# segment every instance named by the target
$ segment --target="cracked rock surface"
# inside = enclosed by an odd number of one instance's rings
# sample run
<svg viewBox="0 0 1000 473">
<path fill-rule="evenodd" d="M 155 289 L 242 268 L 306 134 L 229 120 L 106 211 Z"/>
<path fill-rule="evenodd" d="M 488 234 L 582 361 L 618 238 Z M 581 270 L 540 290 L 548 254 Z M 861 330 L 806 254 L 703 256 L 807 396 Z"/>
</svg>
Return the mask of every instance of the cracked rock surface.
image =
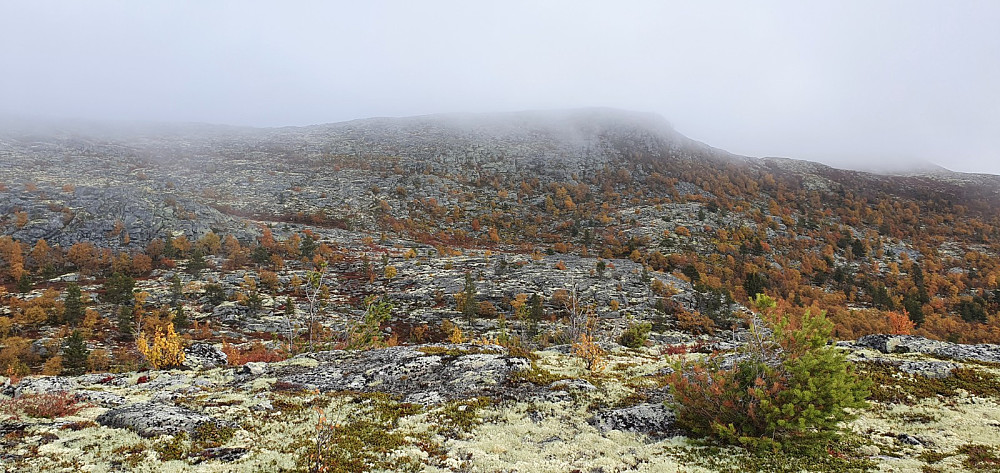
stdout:
<svg viewBox="0 0 1000 473">
<path fill-rule="evenodd" d="M 359 352 L 343 351 L 322 352 L 300 356 L 316 362 L 312 367 L 289 365 L 275 368 L 273 374 L 279 382 L 309 390 L 379 392 L 402 396 L 407 402 L 424 403 L 439 400 L 453 400 L 491 394 L 508 379 L 511 373 L 526 369 L 531 365 L 526 359 L 510 357 L 505 348 L 494 346 L 481 347 L 469 345 L 448 346 L 429 345 L 422 347 L 403 346 Z"/>
<path fill-rule="evenodd" d="M 153 437 L 166 434 L 173 435 L 182 432 L 193 433 L 201 424 L 212 423 L 221 426 L 226 425 L 222 421 L 186 408 L 158 403 L 140 403 L 112 409 L 97 417 L 97 423 L 109 427 L 130 429 L 143 437 Z"/>
</svg>

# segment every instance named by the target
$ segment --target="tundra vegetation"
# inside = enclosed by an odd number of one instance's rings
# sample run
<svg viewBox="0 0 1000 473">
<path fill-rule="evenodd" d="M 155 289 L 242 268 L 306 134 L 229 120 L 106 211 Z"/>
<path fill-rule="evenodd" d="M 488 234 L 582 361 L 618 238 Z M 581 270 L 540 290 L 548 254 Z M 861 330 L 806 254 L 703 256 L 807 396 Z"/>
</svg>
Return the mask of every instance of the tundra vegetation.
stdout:
<svg viewBox="0 0 1000 473">
<path fill-rule="evenodd" d="M 564 116 L 516 115 L 488 118 L 371 120 L 317 127 L 268 130 L 210 130 L 125 137 L 1 135 L 0 266 L 0 466 L 17 471 L 402 471 L 802 471 L 942 471 L 995 469 L 1000 432 L 1000 364 L 1000 200 L 990 177 L 954 175 L 878 176 L 788 160 L 758 160 L 729 155 L 682 137 L 658 119 L 622 112 L 582 111 Z"/>
</svg>

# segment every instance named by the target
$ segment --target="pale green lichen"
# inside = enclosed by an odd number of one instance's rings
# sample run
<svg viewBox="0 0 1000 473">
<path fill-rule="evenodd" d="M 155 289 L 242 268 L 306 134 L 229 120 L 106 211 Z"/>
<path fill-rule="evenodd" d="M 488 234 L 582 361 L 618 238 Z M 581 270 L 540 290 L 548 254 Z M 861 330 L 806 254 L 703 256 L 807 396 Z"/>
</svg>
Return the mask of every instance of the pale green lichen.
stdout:
<svg viewBox="0 0 1000 473">
<path fill-rule="evenodd" d="M 313 358 L 304 356 L 298 356 L 273 364 L 276 366 L 293 366 L 311 368 L 315 368 L 319 366 L 319 361 Z"/>
</svg>

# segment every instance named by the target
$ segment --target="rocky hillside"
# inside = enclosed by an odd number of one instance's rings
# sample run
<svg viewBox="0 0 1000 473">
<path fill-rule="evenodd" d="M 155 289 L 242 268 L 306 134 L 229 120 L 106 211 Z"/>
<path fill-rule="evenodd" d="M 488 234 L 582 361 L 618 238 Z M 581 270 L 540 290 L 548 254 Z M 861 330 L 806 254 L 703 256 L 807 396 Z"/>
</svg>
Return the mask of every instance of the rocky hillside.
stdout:
<svg viewBox="0 0 1000 473">
<path fill-rule="evenodd" d="M 736 156 L 681 136 L 661 117 L 607 109 L 367 119 L 328 125 L 266 129 L 187 125 L 15 124 L 0 130 L 0 358 L 3 467 L 14 471 L 309 470 L 312 461 L 340 465 L 344 471 L 662 471 L 843 470 L 939 471 L 996 467 L 997 347 L 1000 337 L 1000 226 L 997 177 L 938 172 L 887 175 L 841 170 L 803 161 Z M 760 292 L 772 297 L 791 320 L 824 312 L 859 378 L 871 380 L 874 405 L 847 426 L 854 433 L 823 456 L 769 455 L 699 444 L 673 423 L 667 379 L 681 360 L 695 361 L 712 352 L 731 367 L 752 335 L 747 301 Z M 162 354 L 171 347 L 185 348 L 184 370 Z"/>
</svg>

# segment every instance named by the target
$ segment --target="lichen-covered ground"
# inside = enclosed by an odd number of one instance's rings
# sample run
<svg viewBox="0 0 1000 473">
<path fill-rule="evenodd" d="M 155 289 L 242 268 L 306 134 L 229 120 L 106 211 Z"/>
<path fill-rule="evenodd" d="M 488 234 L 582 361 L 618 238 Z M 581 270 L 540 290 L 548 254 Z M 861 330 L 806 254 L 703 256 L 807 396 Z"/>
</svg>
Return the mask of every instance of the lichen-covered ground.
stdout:
<svg viewBox="0 0 1000 473">
<path fill-rule="evenodd" d="M 465 344 L 400 347 L 374 351 L 300 356 L 284 362 L 192 371 L 165 371 L 63 378 L 28 378 L 14 385 L 4 378 L 0 407 L 0 471 L 25 472 L 183 471 L 224 472 L 309 471 L 320 464 L 333 471 L 501 472 L 852 471 L 935 472 L 1000 470 L 1000 368 L 990 363 L 938 359 L 920 354 L 888 354 L 861 347 L 849 347 L 860 373 L 875 380 L 872 406 L 846 428 L 852 432 L 823 458 L 749 454 L 736 448 L 721 448 L 690 439 L 672 428 L 670 411 L 661 407 L 669 392 L 664 379 L 677 359 L 701 354 L 665 354 L 663 347 L 612 350 L 605 369 L 593 373 L 563 346 L 533 353 L 530 359 L 515 357 L 500 347 Z M 31 400 L 56 400 L 62 391 L 80 410 L 45 419 L 57 409 L 51 404 L 32 409 Z M 908 361 L 926 363 L 913 375 L 897 368 Z M 955 367 L 940 378 L 928 377 L 942 362 Z M 425 402 L 403 402 L 408 396 Z M 454 367 L 474 366 L 462 373 Z M 344 382 L 354 389 L 339 389 Z"/>
</svg>

